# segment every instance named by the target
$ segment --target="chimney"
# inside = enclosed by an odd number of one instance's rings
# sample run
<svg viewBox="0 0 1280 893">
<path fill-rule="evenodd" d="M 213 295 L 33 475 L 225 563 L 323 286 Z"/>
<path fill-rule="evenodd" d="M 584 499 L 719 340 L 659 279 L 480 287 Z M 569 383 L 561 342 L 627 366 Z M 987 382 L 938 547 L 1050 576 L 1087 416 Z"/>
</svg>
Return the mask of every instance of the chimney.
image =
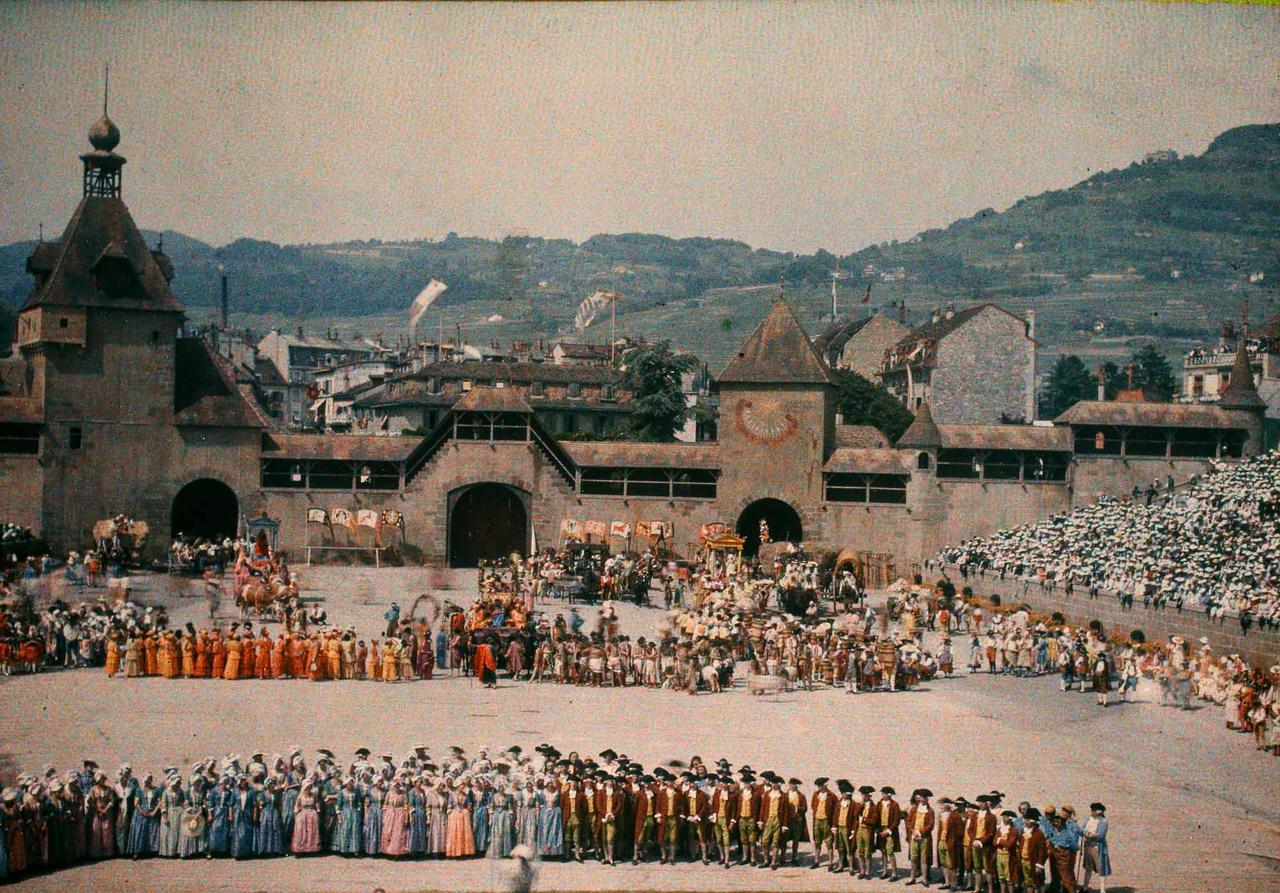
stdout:
<svg viewBox="0 0 1280 893">
<path fill-rule="evenodd" d="M 300 324 L 297 328 L 296 333 L 298 338 L 303 338 L 303 328 Z"/>
<path fill-rule="evenodd" d="M 223 273 L 220 280 L 221 294 L 221 327 L 223 331 L 227 331 L 229 327 L 229 307 L 228 284 L 228 278 L 227 274 Z"/>
<path fill-rule="evenodd" d="M 1100 364 L 1097 368 L 1097 400 L 1104 403 L 1106 399 L 1106 389 L 1105 366 Z"/>
<path fill-rule="evenodd" d="M 1036 336 L 1036 314 L 1034 310 L 1028 309 L 1025 316 L 1026 330 L 1027 339 L 1035 340 Z"/>
</svg>

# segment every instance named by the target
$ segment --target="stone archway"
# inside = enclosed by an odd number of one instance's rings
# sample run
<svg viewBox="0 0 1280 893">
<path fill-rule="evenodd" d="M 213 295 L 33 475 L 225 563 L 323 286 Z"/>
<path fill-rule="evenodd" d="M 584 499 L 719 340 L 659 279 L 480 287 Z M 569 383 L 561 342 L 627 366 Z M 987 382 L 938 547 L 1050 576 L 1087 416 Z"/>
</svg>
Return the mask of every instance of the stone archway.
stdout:
<svg viewBox="0 0 1280 893">
<path fill-rule="evenodd" d="M 528 493 L 502 483 L 480 482 L 454 490 L 448 496 L 448 521 L 447 550 L 449 565 L 453 567 L 475 567 L 479 561 L 502 558 L 514 552 L 523 554 L 528 550 L 529 536 Z"/>
<path fill-rule="evenodd" d="M 739 516 L 736 526 L 736 533 L 745 539 L 743 554 L 748 557 L 753 557 L 758 554 L 761 545 L 760 536 L 760 522 L 763 518 L 768 524 L 771 542 L 797 542 L 803 541 L 803 529 L 800 516 L 792 506 L 784 501 L 772 498 L 754 500 L 744 508 Z"/>
<path fill-rule="evenodd" d="M 175 496 L 171 511 L 171 535 L 175 537 L 181 534 L 187 537 L 200 537 L 208 539 L 220 539 L 237 536 L 239 528 L 239 505 L 235 492 L 223 482 L 212 478 L 202 478 L 187 483 Z"/>
</svg>

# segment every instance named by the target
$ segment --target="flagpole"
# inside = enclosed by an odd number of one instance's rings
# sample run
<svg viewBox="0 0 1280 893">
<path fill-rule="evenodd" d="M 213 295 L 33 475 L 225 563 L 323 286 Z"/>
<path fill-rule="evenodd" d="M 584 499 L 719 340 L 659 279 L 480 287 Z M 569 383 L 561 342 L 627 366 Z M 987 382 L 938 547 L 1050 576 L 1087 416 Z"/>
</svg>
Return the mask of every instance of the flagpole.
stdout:
<svg viewBox="0 0 1280 893">
<path fill-rule="evenodd" d="M 613 365 L 615 357 L 614 356 L 616 337 L 616 296 L 610 301 L 611 311 L 610 348 L 610 364 Z"/>
</svg>

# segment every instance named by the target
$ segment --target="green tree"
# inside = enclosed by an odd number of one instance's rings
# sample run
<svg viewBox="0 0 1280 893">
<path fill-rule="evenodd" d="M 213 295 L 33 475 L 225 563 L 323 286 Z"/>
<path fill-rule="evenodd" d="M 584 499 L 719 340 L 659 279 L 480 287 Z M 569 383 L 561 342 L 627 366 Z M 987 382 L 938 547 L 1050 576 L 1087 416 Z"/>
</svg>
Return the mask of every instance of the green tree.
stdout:
<svg viewBox="0 0 1280 893">
<path fill-rule="evenodd" d="M 884 388 L 855 372 L 847 370 L 833 370 L 832 374 L 837 388 L 836 405 L 843 418 L 844 425 L 873 425 L 892 441 L 896 441 L 912 423 L 913 415 L 896 397 Z"/>
<path fill-rule="evenodd" d="M 698 369 L 698 360 L 691 355 L 674 353 L 668 341 L 664 340 L 627 353 L 620 385 L 631 393 L 628 433 L 633 440 L 665 442 L 673 442 L 677 430 L 683 426 L 687 412 L 681 381 L 682 374 Z"/>
<path fill-rule="evenodd" d="M 1096 394 L 1096 381 L 1082 360 L 1077 355 L 1063 355 L 1058 358 L 1048 376 L 1046 381 L 1041 411 L 1043 416 L 1051 419 L 1057 417 L 1079 401 L 1093 399 Z"/>
<path fill-rule="evenodd" d="M 1163 401 L 1170 401 L 1178 388 L 1178 381 L 1168 360 L 1155 345 L 1148 344 L 1133 354 L 1132 361 L 1135 366 L 1134 378 L 1135 386 L 1142 388 L 1148 397 Z"/>
</svg>

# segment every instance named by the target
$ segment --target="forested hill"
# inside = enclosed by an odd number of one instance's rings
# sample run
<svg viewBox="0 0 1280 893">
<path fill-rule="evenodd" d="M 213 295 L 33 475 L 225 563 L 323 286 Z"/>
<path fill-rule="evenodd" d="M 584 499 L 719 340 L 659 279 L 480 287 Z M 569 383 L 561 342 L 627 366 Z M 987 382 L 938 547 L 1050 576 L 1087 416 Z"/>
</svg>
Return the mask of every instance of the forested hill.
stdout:
<svg viewBox="0 0 1280 893">
<path fill-rule="evenodd" d="M 872 246 L 839 258 L 847 303 L 873 285 L 872 309 L 902 300 L 910 310 L 934 304 L 996 299 L 1016 309 L 1043 308 L 1041 336 L 1067 342 L 1104 324 L 1119 335 L 1162 326 L 1165 338 L 1195 338 L 1217 327 L 1226 297 L 1250 289 L 1265 303 L 1280 276 L 1280 124 L 1241 126 L 1223 133 L 1199 157 L 1157 152 L 1122 169 L 1099 173 L 1074 186 L 1029 197 L 1000 212 L 990 209 L 904 241 Z M 439 240 L 289 246 L 244 238 L 220 248 L 168 231 L 163 243 L 176 268 L 175 292 L 192 309 L 217 305 L 219 265 L 231 278 L 234 309 L 239 313 L 310 321 L 403 313 L 414 295 L 432 277 L 449 283 L 442 304 L 452 320 L 484 321 L 501 315 L 507 327 L 492 334 L 542 335 L 565 329 L 577 302 L 598 287 L 625 295 L 618 323 L 627 330 L 686 341 L 691 317 L 719 323 L 723 333 L 758 316 L 774 292 L 766 287 L 783 279 L 811 328 L 821 322 L 836 256 L 826 251 L 804 256 L 752 247 L 740 241 L 638 234 L 597 235 L 582 243 L 521 235 L 497 241 L 451 235 Z M 23 267 L 32 242 L 0 246 L 0 305 L 19 306 L 30 286 Z M 720 345 L 703 338 L 687 346 L 719 354 Z"/>
</svg>

